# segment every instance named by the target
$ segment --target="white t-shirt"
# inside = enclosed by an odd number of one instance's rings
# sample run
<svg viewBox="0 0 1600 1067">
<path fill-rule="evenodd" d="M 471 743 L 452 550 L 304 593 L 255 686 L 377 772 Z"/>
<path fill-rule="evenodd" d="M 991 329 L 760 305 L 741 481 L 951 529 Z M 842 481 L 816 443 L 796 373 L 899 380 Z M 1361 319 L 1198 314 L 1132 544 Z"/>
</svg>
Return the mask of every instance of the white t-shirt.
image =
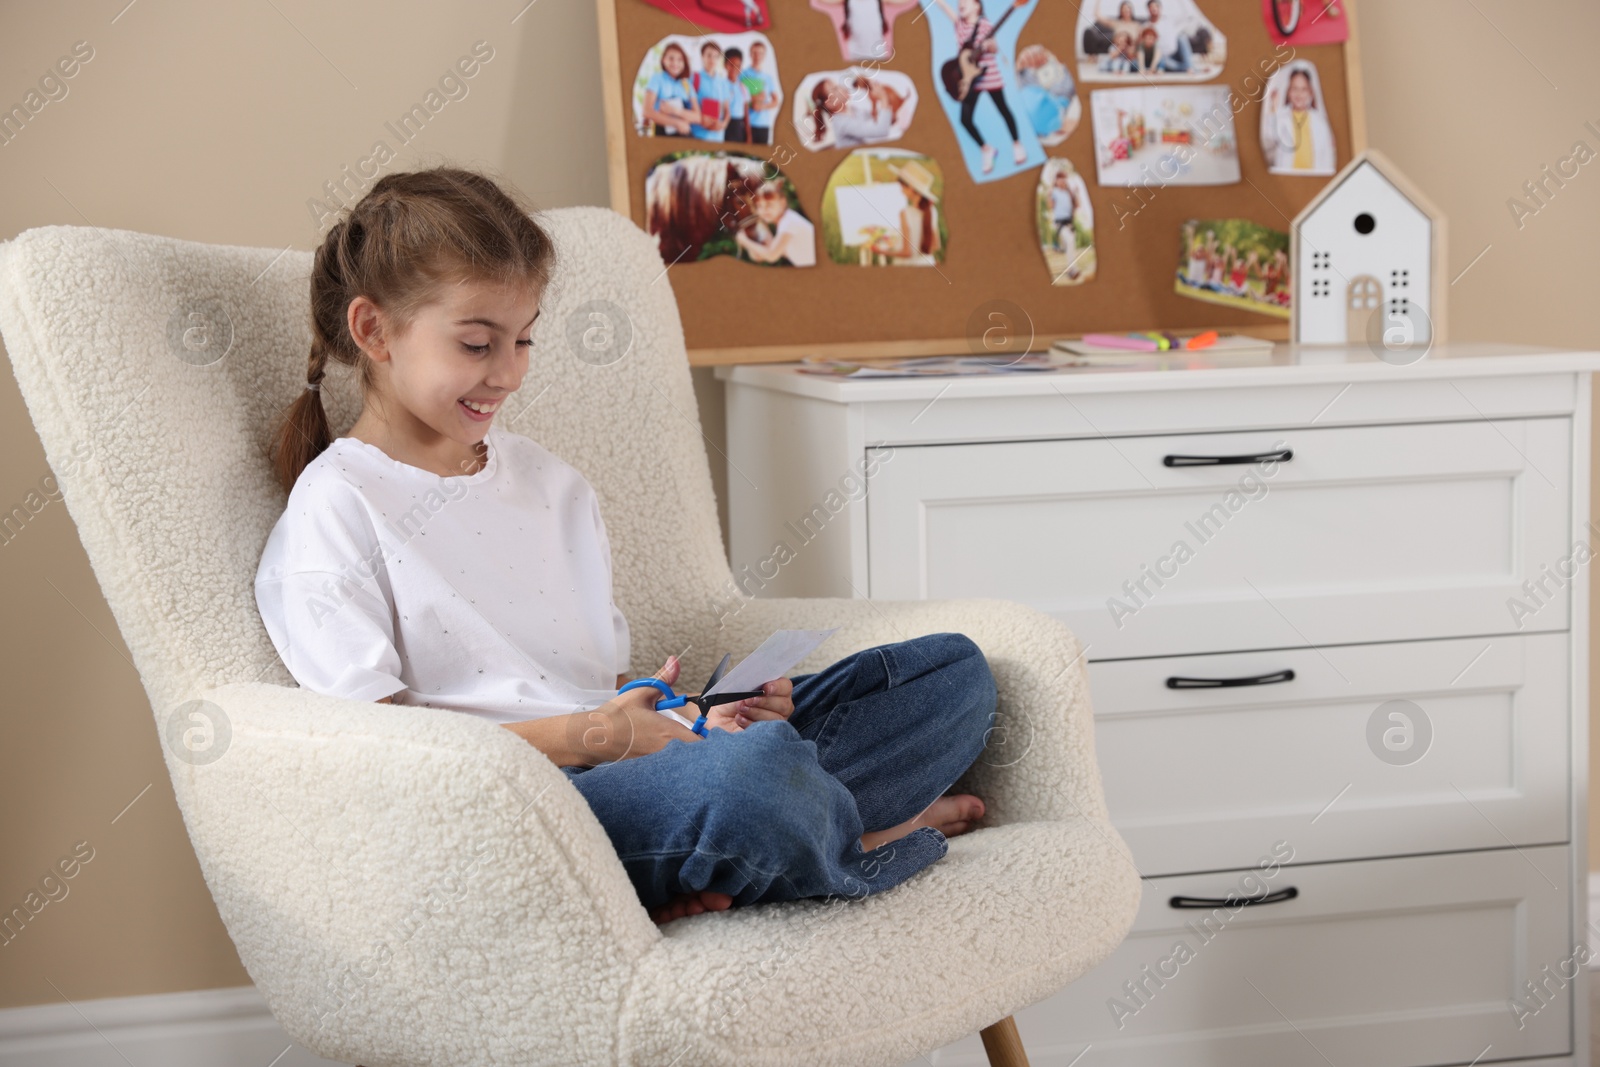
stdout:
<svg viewBox="0 0 1600 1067">
<path fill-rule="evenodd" d="M 792 234 L 784 255 L 795 268 L 816 266 L 814 225 L 791 208 L 781 217 L 775 229 L 775 235 Z"/>
<path fill-rule="evenodd" d="M 579 472 L 531 439 L 491 425 L 486 465 L 475 474 L 444 477 L 395 460 L 375 446 L 351 437 L 338 438 L 301 473 L 264 549 L 255 583 L 257 606 L 277 651 L 302 688 L 370 702 L 393 694 L 395 703 L 455 709 L 505 723 L 589 709 L 614 697 L 616 674 L 628 672 L 630 645 L 628 625 L 613 601 L 610 546 L 593 488 Z"/>
</svg>

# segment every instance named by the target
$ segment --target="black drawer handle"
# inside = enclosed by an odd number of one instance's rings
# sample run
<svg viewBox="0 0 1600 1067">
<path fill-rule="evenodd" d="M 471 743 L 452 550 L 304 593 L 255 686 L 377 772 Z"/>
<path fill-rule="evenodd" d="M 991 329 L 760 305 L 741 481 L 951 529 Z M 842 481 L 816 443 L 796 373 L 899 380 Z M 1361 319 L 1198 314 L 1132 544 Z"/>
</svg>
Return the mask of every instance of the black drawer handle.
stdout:
<svg viewBox="0 0 1600 1067">
<path fill-rule="evenodd" d="M 1274 904 L 1294 899 L 1299 895 L 1296 887 L 1290 886 L 1276 892 L 1259 897 L 1208 898 L 1183 896 L 1172 896 L 1169 901 L 1169 906 L 1175 909 L 1211 909 L 1227 907 L 1232 908 L 1236 903 L 1242 906 Z"/>
<path fill-rule="evenodd" d="M 1163 457 L 1163 464 L 1168 467 L 1185 466 L 1242 464 L 1248 463 L 1288 461 L 1293 458 L 1293 450 L 1286 448 L 1269 452 L 1238 455 L 1212 456 L 1169 454 Z"/>
<path fill-rule="evenodd" d="M 1280 671 L 1248 677 L 1226 678 L 1221 679 L 1172 676 L 1166 680 L 1167 687 L 1174 689 L 1213 688 L 1275 684 L 1293 680 L 1295 676 L 1293 669 L 1285 669 Z"/>
</svg>

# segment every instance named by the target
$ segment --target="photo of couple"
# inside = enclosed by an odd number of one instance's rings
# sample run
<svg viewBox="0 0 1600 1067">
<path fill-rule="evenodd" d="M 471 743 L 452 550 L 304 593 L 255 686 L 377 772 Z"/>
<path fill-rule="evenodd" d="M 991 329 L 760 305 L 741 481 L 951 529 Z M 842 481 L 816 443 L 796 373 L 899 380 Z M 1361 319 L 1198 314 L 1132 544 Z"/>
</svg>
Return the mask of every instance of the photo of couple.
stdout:
<svg viewBox="0 0 1600 1067">
<path fill-rule="evenodd" d="M 699 36 L 670 35 L 650 49 L 642 61 L 634 85 L 633 106 L 636 131 L 642 136 L 688 137 L 706 141 L 763 145 L 772 143 L 772 126 L 782 100 L 776 57 L 767 38 L 758 32 Z"/>
<path fill-rule="evenodd" d="M 1226 62 L 1226 39 L 1200 11 L 1194 0 L 1084 0 L 1079 10 L 1077 30 L 1077 54 L 1081 81 L 1098 82 L 1169 80 L 1174 81 L 1202 81 L 1220 74 Z"/>
<path fill-rule="evenodd" d="M 1254 311 L 1288 320 L 1291 297 L 1288 235 L 1245 219 L 1221 219 L 1217 220 L 1191 220 L 1183 225 L 1180 263 L 1176 271 L 1175 292 L 1207 302 Z"/>
<path fill-rule="evenodd" d="M 896 71 L 853 67 L 848 70 L 812 72 L 803 79 L 794 97 L 793 124 L 806 148 L 816 151 L 832 148 L 846 149 L 899 139 L 910 124 L 916 110 L 918 95 L 910 76 Z"/>
<path fill-rule="evenodd" d="M 645 230 L 655 237 L 663 262 L 669 265 L 699 261 L 723 255 L 759 265 L 805 267 L 816 266 L 815 227 L 803 213 L 792 182 L 769 162 L 749 156 L 718 151 L 691 150 L 667 155 L 654 164 L 645 179 Z"/>
<path fill-rule="evenodd" d="M 944 260 L 948 237 L 942 210 L 943 178 L 939 166 L 931 157 L 894 149 L 863 149 L 852 152 L 831 174 L 823 195 L 822 212 L 824 238 L 830 258 L 836 263 L 866 266 L 935 266 Z"/>
<path fill-rule="evenodd" d="M 1333 175 L 1337 169 L 1335 139 L 1327 115 L 1317 70 L 1310 61 L 1296 60 L 1275 72 L 1268 81 L 1261 118 L 1261 134 L 1263 154 L 1268 163 L 1270 173 L 1315 176 Z"/>
</svg>

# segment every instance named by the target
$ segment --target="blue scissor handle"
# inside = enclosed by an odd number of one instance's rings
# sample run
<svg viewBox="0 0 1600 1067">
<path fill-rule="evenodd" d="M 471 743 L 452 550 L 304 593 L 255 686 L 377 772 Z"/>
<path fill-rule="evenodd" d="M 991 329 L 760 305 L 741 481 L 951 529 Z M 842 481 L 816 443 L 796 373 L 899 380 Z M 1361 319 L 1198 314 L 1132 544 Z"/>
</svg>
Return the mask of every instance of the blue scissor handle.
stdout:
<svg viewBox="0 0 1600 1067">
<path fill-rule="evenodd" d="M 656 710 L 665 710 L 679 708 L 689 702 L 687 695 L 676 695 L 670 685 L 657 678 L 643 678 L 628 682 L 618 690 L 619 694 L 628 690 L 645 687 L 653 687 L 665 695 L 655 705 Z M 698 718 L 692 727 L 692 731 L 702 737 L 708 736 L 704 725 L 707 717 L 706 711 L 702 709 Z"/>
</svg>

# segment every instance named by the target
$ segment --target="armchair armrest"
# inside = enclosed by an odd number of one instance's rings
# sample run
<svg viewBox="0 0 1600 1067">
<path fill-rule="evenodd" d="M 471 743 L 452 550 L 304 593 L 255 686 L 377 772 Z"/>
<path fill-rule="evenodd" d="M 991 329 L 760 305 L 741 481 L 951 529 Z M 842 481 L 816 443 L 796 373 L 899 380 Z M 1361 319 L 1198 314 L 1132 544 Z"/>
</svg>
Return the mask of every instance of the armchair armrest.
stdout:
<svg viewBox="0 0 1600 1067">
<path fill-rule="evenodd" d="M 242 961 L 285 1030 L 319 1055 L 343 1061 L 417 1062 L 419 1041 L 430 1044 L 430 1062 L 589 1062 L 572 1049 L 609 1049 L 632 964 L 660 939 L 599 822 L 566 776 L 539 751 L 493 722 L 453 711 L 343 700 L 296 688 L 249 682 L 211 689 L 184 709 L 215 725 L 212 749 L 192 761 L 183 745 L 164 746 L 183 816 L 204 876 Z M 513 1016 L 519 1025 L 496 1029 L 461 1022 Z M 549 1047 L 530 1047 L 526 1035 L 537 1034 Z"/>
<path fill-rule="evenodd" d="M 972 639 L 985 654 L 998 689 L 997 719 L 985 751 L 957 783 L 958 790 L 972 792 L 986 800 L 985 825 L 1079 818 L 1109 821 L 1094 749 L 1092 711 L 1081 647 L 1074 633 L 1057 619 L 1018 602 L 996 599 L 890 601 L 844 598 L 750 598 L 734 601 L 717 622 L 692 634 L 690 678 L 710 669 L 724 650 L 746 655 L 777 628 L 842 628 L 796 669 L 795 674 L 814 671 L 852 652 L 929 633 L 960 632 Z"/>
</svg>

